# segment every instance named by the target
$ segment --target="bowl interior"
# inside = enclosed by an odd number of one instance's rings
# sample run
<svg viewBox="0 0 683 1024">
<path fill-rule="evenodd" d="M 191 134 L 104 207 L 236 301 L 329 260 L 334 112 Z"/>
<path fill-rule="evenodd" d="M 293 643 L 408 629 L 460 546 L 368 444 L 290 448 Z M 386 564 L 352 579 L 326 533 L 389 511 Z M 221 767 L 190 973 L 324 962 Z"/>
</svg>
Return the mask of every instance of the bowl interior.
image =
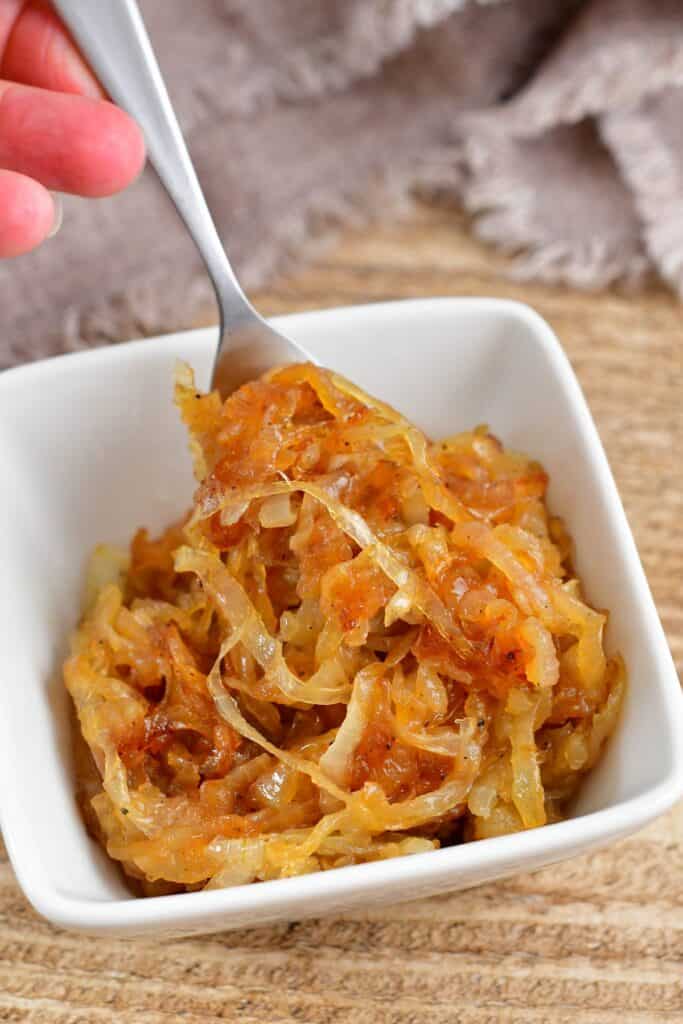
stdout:
<svg viewBox="0 0 683 1024">
<path fill-rule="evenodd" d="M 157 530 L 182 513 L 191 500 L 193 485 L 186 438 L 171 401 L 173 365 L 177 357 L 194 365 L 201 386 L 207 383 L 215 332 L 200 331 L 74 356 L 9 372 L 0 379 L 0 546 L 4 580 L 0 592 L 0 618 L 5 636 L 0 655 L 3 713 L 0 717 L 2 805 L 11 847 L 21 855 L 24 873 L 41 877 L 64 896 L 106 901 L 130 896 L 114 867 L 85 834 L 72 795 L 68 706 L 58 670 L 78 615 L 84 561 L 97 542 L 125 543 L 140 524 Z M 672 667 L 602 451 L 567 363 L 542 321 L 511 303 L 445 300 L 330 311 L 284 318 L 280 325 L 318 358 L 397 407 L 436 437 L 486 422 L 509 446 L 526 451 L 543 462 L 551 477 L 550 505 L 565 518 L 576 541 L 577 565 L 592 604 L 611 608 L 607 645 L 624 653 L 629 669 L 630 688 L 624 715 L 606 756 L 584 787 L 574 812 L 580 816 L 643 794 L 670 777 L 677 756 L 666 696 Z"/>
</svg>

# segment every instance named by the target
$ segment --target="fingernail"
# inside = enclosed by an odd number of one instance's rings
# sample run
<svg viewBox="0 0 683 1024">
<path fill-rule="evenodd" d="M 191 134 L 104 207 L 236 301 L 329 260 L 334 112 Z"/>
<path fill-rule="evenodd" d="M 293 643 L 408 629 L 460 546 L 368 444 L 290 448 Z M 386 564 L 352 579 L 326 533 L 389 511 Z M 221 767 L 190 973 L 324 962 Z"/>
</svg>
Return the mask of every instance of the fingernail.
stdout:
<svg viewBox="0 0 683 1024">
<path fill-rule="evenodd" d="M 51 238 L 56 235 L 60 228 L 63 220 L 63 203 L 60 195 L 56 193 L 51 193 L 54 207 L 54 218 L 52 227 L 47 237 Z"/>
<path fill-rule="evenodd" d="M 94 99 L 103 99 L 104 93 L 95 76 L 76 50 L 65 39 L 63 59 L 70 77 L 82 95 Z"/>
</svg>

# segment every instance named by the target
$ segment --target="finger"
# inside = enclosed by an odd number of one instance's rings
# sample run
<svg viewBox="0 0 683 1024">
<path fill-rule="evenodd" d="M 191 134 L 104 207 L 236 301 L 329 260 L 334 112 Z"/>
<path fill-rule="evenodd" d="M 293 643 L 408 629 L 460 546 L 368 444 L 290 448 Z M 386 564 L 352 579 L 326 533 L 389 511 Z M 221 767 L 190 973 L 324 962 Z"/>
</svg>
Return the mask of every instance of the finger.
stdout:
<svg viewBox="0 0 683 1024">
<path fill-rule="evenodd" d="M 55 207 L 50 193 L 39 183 L 20 174 L 5 170 L 0 170 L 0 258 L 13 257 L 27 252 L 35 248 L 51 234 L 55 221 Z"/>
<path fill-rule="evenodd" d="M 107 101 L 52 92 L 7 82 L 0 82 L 0 166 L 30 176 L 51 190 L 75 193 L 91 197 L 110 195 L 126 187 L 141 171 L 145 157 L 144 141 L 139 127 L 128 115 Z"/>
<path fill-rule="evenodd" d="M 10 80 L 48 89 L 100 98 L 104 95 L 96 79 L 80 55 L 74 43 L 47 0 L 32 0 L 15 11 L 15 19 L 0 53 L 0 76 Z M 12 6 L 16 8 L 16 0 L 10 0 Z M 8 0 L 0 0 L 1 5 Z"/>
<path fill-rule="evenodd" d="M 0 0 L 0 56 L 4 52 L 5 48 L 15 24 L 22 10 L 26 4 L 26 0 Z"/>
</svg>

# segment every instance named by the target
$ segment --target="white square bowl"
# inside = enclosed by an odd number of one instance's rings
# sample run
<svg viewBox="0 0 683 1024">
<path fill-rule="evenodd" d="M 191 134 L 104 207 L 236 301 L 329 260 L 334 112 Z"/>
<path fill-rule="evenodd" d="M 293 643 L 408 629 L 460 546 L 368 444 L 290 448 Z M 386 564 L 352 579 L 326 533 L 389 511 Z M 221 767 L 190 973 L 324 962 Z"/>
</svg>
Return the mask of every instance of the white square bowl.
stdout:
<svg viewBox="0 0 683 1024">
<path fill-rule="evenodd" d="M 59 675 L 68 635 L 77 620 L 85 556 L 98 541 L 125 543 L 140 524 L 158 529 L 189 506 L 193 488 L 185 435 L 171 401 L 173 367 L 178 357 L 195 366 L 200 384 L 207 385 L 216 331 L 195 331 L 67 356 L 15 369 L 0 376 L 0 763 L 0 819 L 15 873 L 35 908 L 55 924 L 91 932 L 187 934 L 329 913 L 381 901 L 393 902 L 465 887 L 552 863 L 628 834 L 671 807 L 683 794 L 683 705 L 677 677 L 606 458 L 575 376 L 551 328 L 529 308 L 503 300 L 432 299 L 316 312 L 281 318 L 276 323 L 320 360 L 397 407 L 434 436 L 444 436 L 486 421 L 505 443 L 541 459 L 550 475 L 549 505 L 565 518 L 576 542 L 578 569 L 592 604 L 611 609 L 607 645 L 625 655 L 629 676 L 627 705 L 604 758 L 584 786 L 569 820 L 526 832 L 403 858 L 224 890 L 141 899 L 131 897 L 114 865 L 87 836 L 74 801 L 67 698 Z"/>
</svg>

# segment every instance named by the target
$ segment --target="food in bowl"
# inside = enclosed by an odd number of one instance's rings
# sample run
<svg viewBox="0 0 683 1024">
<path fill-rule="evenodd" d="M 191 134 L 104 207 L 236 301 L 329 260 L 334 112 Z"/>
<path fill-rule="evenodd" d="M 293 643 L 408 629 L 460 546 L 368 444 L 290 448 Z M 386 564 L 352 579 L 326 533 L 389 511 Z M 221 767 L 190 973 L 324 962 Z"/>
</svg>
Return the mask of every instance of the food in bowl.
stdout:
<svg viewBox="0 0 683 1024">
<path fill-rule="evenodd" d="M 615 727 L 626 683 L 621 657 L 605 655 L 602 636 L 607 614 L 587 605 L 571 565 L 571 544 L 564 526 L 545 507 L 548 478 L 539 464 L 504 447 L 484 426 L 435 444 L 399 414 L 334 373 L 306 364 L 276 369 L 227 398 L 198 392 L 187 367 L 177 374 L 176 401 L 189 432 L 198 486 L 190 513 L 155 539 L 138 530 L 127 554 L 102 546 L 92 556 L 85 611 L 63 671 L 77 714 L 79 797 L 89 827 L 143 894 L 221 887 L 382 859 L 539 826 L 558 820 Z"/>
</svg>

